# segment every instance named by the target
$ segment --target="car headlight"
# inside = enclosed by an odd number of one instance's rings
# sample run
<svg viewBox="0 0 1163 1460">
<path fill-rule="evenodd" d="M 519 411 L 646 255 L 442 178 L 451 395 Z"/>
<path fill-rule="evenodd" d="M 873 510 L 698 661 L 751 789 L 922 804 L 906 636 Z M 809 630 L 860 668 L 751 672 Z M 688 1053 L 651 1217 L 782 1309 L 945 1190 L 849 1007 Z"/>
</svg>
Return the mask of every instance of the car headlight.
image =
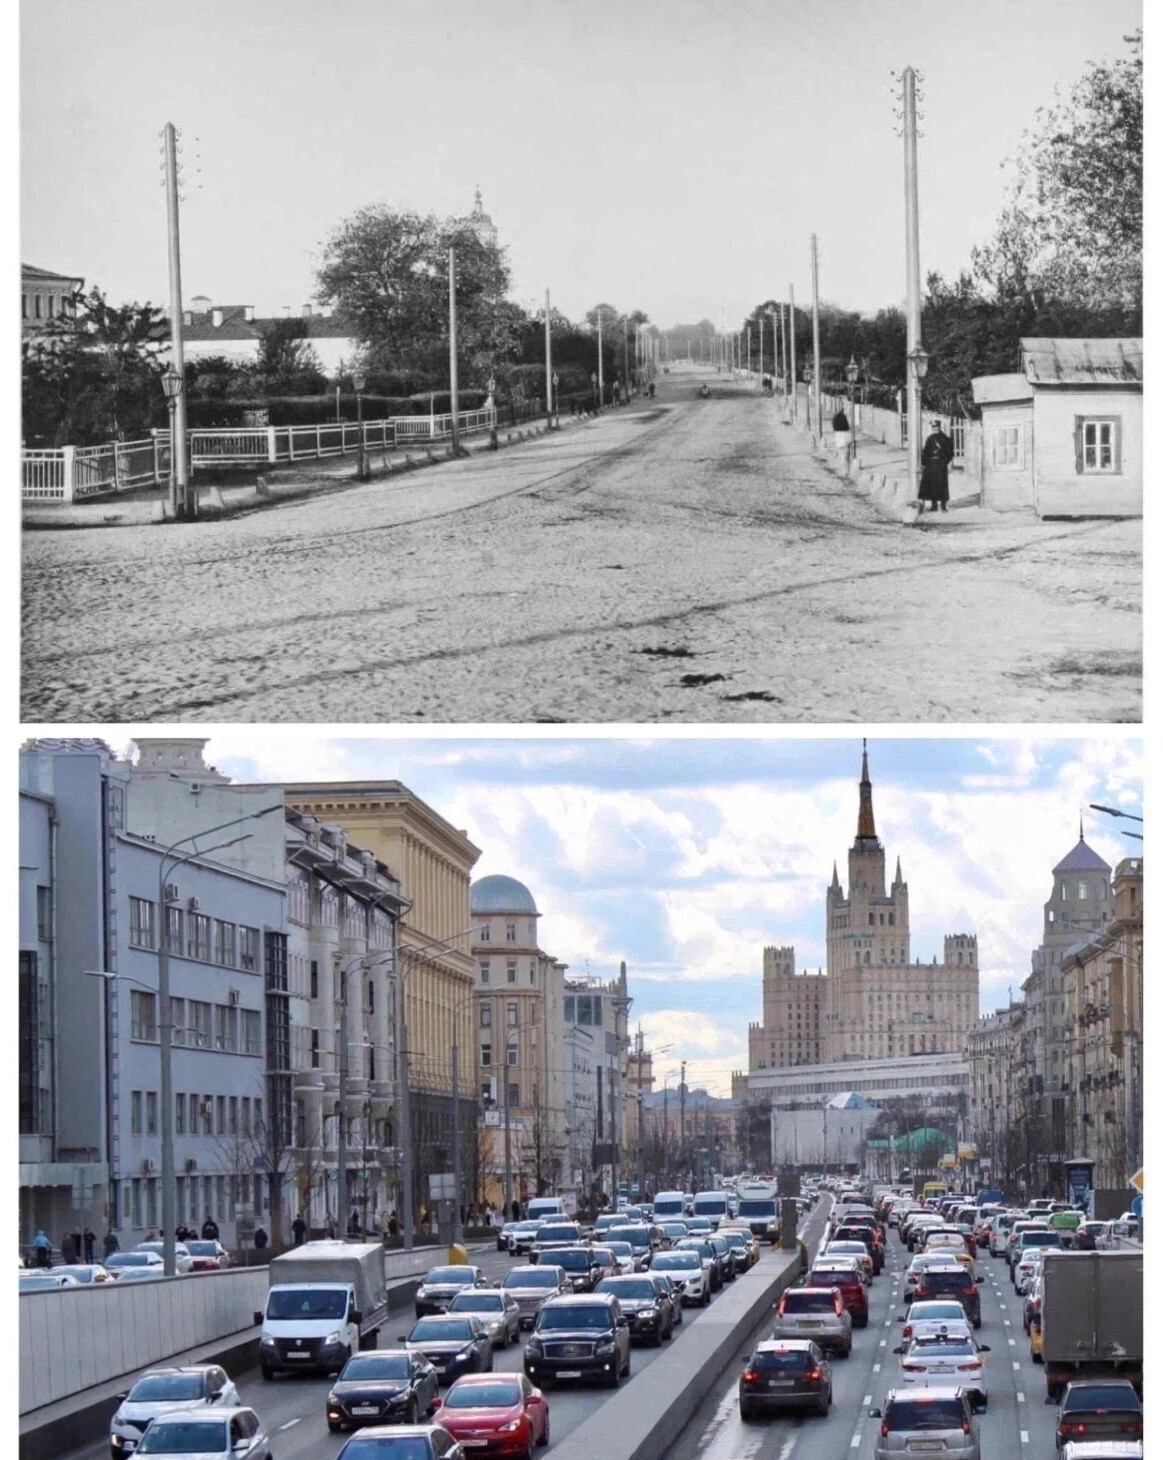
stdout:
<svg viewBox="0 0 1163 1460">
<path fill-rule="evenodd" d="M 260 1340 L 260 1348 L 265 1348 L 272 1349 L 277 1347 L 276 1340 L 271 1336 L 267 1335 L 263 1335 Z"/>
<path fill-rule="evenodd" d="M 652 1319 L 658 1317 L 658 1309 L 655 1307 L 649 1307 L 640 1311 L 640 1316 L 645 1319 Z"/>
<path fill-rule="evenodd" d="M 543 1353 L 542 1345 L 540 1341 L 536 1339 L 530 1339 L 526 1346 L 525 1351 L 526 1356 L 531 1357 L 541 1357 Z"/>
<path fill-rule="evenodd" d="M 521 1427 L 523 1423 L 523 1417 L 519 1417 L 500 1428 L 499 1433 L 505 1434 L 517 1432 Z"/>
<path fill-rule="evenodd" d="M 614 1353 L 616 1349 L 616 1344 L 615 1339 L 611 1338 L 595 1344 L 594 1353 L 599 1356 L 610 1355 Z"/>
<path fill-rule="evenodd" d="M 342 1332 L 337 1328 L 327 1335 L 323 1342 L 325 1347 L 342 1343 Z"/>
<path fill-rule="evenodd" d="M 338 1396 L 333 1393 L 328 1393 L 326 1402 L 328 1406 L 333 1407 L 338 1406 L 339 1402 Z"/>
<path fill-rule="evenodd" d="M 124 1445 L 124 1440 L 120 1435 L 115 1432 L 111 1436 L 111 1442 L 113 1446 L 120 1447 Z"/>
</svg>

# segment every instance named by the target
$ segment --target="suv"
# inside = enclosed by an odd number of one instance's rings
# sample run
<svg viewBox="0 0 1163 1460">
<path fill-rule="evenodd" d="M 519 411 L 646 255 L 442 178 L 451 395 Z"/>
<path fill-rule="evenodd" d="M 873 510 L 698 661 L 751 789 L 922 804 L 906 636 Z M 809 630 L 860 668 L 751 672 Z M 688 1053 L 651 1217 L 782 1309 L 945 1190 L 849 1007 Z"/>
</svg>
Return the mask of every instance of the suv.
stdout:
<svg viewBox="0 0 1163 1460">
<path fill-rule="evenodd" d="M 668 1291 L 663 1291 L 664 1285 L 647 1274 L 603 1278 L 595 1290 L 598 1294 L 610 1293 L 617 1298 L 622 1311 L 628 1319 L 631 1337 L 644 1339 L 657 1346 L 672 1337 L 674 1322 L 673 1316 L 674 1304 Z"/>
<path fill-rule="evenodd" d="M 1133 1385 L 1128 1380 L 1086 1381 L 1068 1383 L 1061 1399 L 1055 1438 L 1059 1450 L 1069 1440 L 1104 1440 L 1141 1441 L 1143 1437 L 1143 1414 L 1142 1403 Z"/>
<path fill-rule="evenodd" d="M 234 1384 L 219 1365 L 189 1366 L 157 1368 L 140 1377 L 129 1391 L 118 1396 L 120 1403 L 110 1422 L 110 1444 L 113 1460 L 117 1460 L 136 1449 L 147 1424 L 163 1411 L 200 1411 L 209 1406 L 226 1408 L 240 1405 L 240 1399 Z"/>
<path fill-rule="evenodd" d="M 975 1329 L 981 1326 L 981 1305 L 980 1294 L 972 1273 L 961 1264 L 952 1263 L 948 1266 L 929 1267 L 922 1272 L 913 1291 L 912 1301 L 924 1301 L 930 1299 L 953 1298 L 961 1303 L 969 1320 Z"/>
<path fill-rule="evenodd" d="M 755 1417 L 760 1410 L 811 1407 L 814 1413 L 826 1417 L 832 1403 L 832 1378 L 830 1366 L 817 1344 L 810 1340 L 776 1340 L 761 1341 L 753 1353 L 745 1358 L 738 1389 L 740 1418 L 745 1421 Z"/>
<path fill-rule="evenodd" d="M 486 1287 L 490 1284 L 479 1267 L 465 1264 L 434 1268 L 425 1275 L 414 1296 L 415 1316 L 419 1317 L 446 1312 L 456 1295 L 466 1289 Z"/>
<path fill-rule="evenodd" d="M 966 1392 L 958 1387 L 933 1387 L 921 1392 L 889 1390 L 881 1407 L 871 1408 L 867 1413 L 881 1422 L 874 1450 L 874 1460 L 896 1460 L 900 1457 L 918 1453 L 918 1443 L 925 1449 L 939 1450 L 944 1460 L 981 1460 L 980 1436 L 972 1405 Z"/>
<path fill-rule="evenodd" d="M 777 1339 L 790 1338 L 811 1339 L 823 1349 L 847 1358 L 852 1349 L 852 1318 L 845 1306 L 839 1288 L 834 1287 L 793 1287 L 783 1293 L 776 1304 L 773 1337 Z"/>
<path fill-rule="evenodd" d="M 524 1373 L 534 1383 L 573 1379 L 596 1379 L 616 1389 L 622 1377 L 630 1376 L 630 1327 L 617 1299 L 611 1294 L 573 1294 L 550 1299 L 541 1309 L 524 1354 Z"/>
<path fill-rule="evenodd" d="M 542 1263 L 535 1266 L 518 1266 L 510 1269 L 500 1286 L 512 1295 L 518 1303 L 520 1327 L 533 1327 L 543 1303 L 569 1291 L 569 1282 L 562 1268 L 546 1263 Z"/>
<path fill-rule="evenodd" d="M 868 1323 L 868 1301 L 865 1285 L 856 1266 L 848 1263 L 841 1265 L 839 1261 L 830 1265 L 821 1257 L 805 1277 L 805 1284 L 814 1287 L 835 1287 L 839 1289 L 845 1307 L 851 1316 L 853 1327 L 866 1328 Z"/>
<path fill-rule="evenodd" d="M 553 1265 L 560 1267 L 565 1273 L 570 1286 L 568 1290 L 579 1292 L 588 1292 L 592 1289 L 601 1276 L 602 1272 L 600 1264 L 589 1246 L 555 1248 L 549 1255 Z"/>
</svg>

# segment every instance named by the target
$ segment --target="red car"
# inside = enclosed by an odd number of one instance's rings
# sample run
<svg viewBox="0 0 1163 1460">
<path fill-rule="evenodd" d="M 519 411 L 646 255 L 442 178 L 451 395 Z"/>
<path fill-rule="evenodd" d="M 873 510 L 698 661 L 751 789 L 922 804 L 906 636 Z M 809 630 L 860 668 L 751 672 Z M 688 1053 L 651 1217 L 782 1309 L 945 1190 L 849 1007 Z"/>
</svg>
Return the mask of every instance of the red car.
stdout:
<svg viewBox="0 0 1163 1460">
<path fill-rule="evenodd" d="M 522 1373 L 483 1373 L 463 1376 L 454 1383 L 435 1411 L 434 1422 L 444 1427 L 466 1450 L 486 1456 L 513 1457 L 528 1460 L 535 1445 L 546 1446 L 549 1442 L 549 1406 L 543 1395 Z"/>
<path fill-rule="evenodd" d="M 834 1287 L 839 1289 L 844 1305 L 850 1313 L 854 1327 L 865 1328 L 868 1322 L 868 1302 L 864 1284 L 855 1266 L 848 1267 L 816 1265 L 803 1281 L 805 1285 L 811 1287 Z"/>
</svg>

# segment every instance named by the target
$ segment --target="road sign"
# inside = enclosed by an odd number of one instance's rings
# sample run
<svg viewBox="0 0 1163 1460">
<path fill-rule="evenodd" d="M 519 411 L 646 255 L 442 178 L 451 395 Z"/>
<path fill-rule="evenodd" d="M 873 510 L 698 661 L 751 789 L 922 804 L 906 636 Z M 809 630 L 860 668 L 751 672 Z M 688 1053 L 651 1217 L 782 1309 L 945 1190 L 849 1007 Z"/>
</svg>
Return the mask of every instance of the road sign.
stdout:
<svg viewBox="0 0 1163 1460">
<path fill-rule="evenodd" d="M 429 1187 L 430 1199 L 434 1201 L 447 1200 L 454 1200 L 456 1196 L 455 1176 L 451 1173 L 429 1174 Z"/>
<path fill-rule="evenodd" d="M 1143 1194 L 1144 1172 L 1144 1168 L 1140 1167 L 1130 1179 L 1130 1185 L 1141 1195 Z"/>
</svg>

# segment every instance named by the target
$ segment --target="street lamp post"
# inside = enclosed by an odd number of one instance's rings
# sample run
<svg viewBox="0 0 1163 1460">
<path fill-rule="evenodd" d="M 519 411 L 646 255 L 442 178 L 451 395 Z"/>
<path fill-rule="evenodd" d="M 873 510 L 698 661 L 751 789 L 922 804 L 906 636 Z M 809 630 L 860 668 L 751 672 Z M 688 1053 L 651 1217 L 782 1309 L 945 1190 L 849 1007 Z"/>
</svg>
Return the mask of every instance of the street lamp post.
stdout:
<svg viewBox="0 0 1163 1460">
<path fill-rule="evenodd" d="M 450 376 L 450 423 L 451 445 L 453 456 L 459 453 L 458 368 L 456 289 L 456 256 L 455 245 L 449 245 L 448 281 L 449 293 L 449 354 Z"/>
<path fill-rule="evenodd" d="M 602 312 L 600 306 L 597 312 L 598 338 L 598 359 L 597 380 L 599 409 L 604 409 L 604 374 L 602 328 Z"/>
<path fill-rule="evenodd" d="M 908 440 L 908 459 L 910 500 L 918 502 L 919 484 L 921 386 L 927 372 L 929 357 L 919 342 L 907 355 L 908 379 L 908 411 L 907 418 Z"/>
<path fill-rule="evenodd" d="M 366 385 L 366 375 L 362 369 L 357 369 L 352 374 L 352 384 L 356 393 L 358 433 L 359 442 L 358 447 L 358 465 L 357 474 L 359 480 L 364 481 L 368 479 L 369 475 L 362 407 L 362 394 Z"/>
<path fill-rule="evenodd" d="M 856 408 L 856 384 L 860 370 L 853 353 L 845 369 L 845 375 L 849 384 L 851 415 L 851 426 L 849 448 L 850 471 L 854 471 L 857 465 L 856 452 L 857 419 Z"/>
<path fill-rule="evenodd" d="M 181 377 L 171 364 L 162 373 L 161 380 L 167 406 L 169 429 L 169 453 L 168 496 L 171 517 L 176 520 L 178 515 L 177 474 L 177 465 L 180 448 L 175 427 L 178 401 L 182 385 Z"/>
<path fill-rule="evenodd" d="M 494 374 L 490 373 L 487 383 L 488 397 L 486 403 L 486 408 L 490 413 L 490 447 L 494 450 L 498 449 L 497 414 L 495 395 L 497 382 Z"/>
</svg>

